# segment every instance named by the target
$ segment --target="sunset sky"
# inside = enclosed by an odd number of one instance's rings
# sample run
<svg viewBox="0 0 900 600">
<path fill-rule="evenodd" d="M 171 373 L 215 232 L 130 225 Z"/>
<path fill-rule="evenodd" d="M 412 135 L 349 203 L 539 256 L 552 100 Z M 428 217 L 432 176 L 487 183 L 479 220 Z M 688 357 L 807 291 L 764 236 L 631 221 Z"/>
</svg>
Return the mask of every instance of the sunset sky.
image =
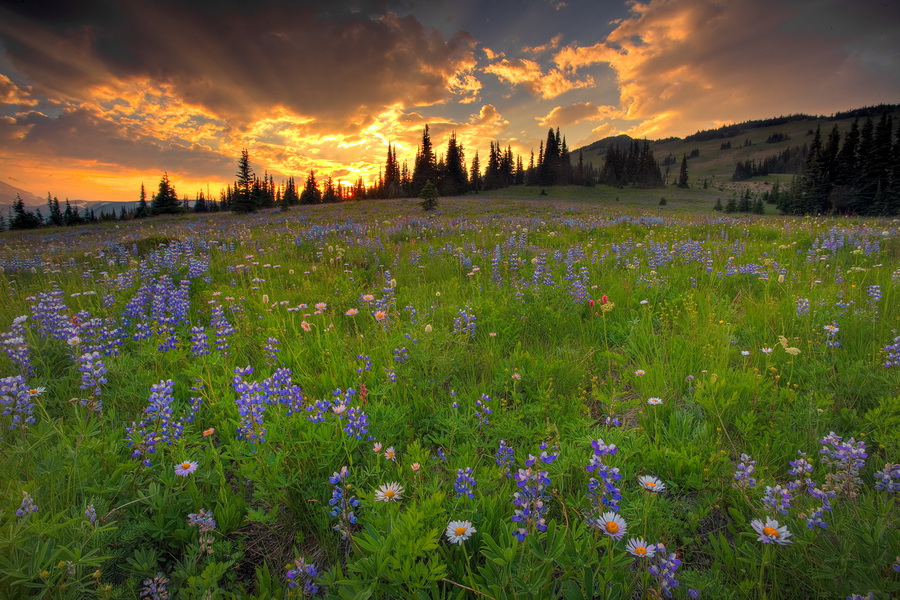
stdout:
<svg viewBox="0 0 900 600">
<path fill-rule="evenodd" d="M 247 148 L 258 175 L 268 168 L 278 182 L 290 174 L 302 180 L 310 169 L 353 183 L 360 175 L 370 182 L 384 161 L 388 142 L 396 143 L 399 159 L 412 161 L 424 124 L 429 123 L 437 151 L 443 152 L 449 132 L 456 132 L 469 162 L 477 149 L 484 164 L 490 139 L 527 156 L 552 127 L 560 127 L 571 149 L 618 132 L 648 138 L 682 136 L 726 123 L 796 113 L 824 114 L 878 103 L 900 103 L 900 3 L 895 0 L 537 0 L 177 1 L 1 1 L 0 6 L 0 178 L 10 185 L 38 194 L 92 200 L 136 200 L 142 181 L 152 193 L 165 170 L 182 196 L 232 183 L 241 149 Z"/>
</svg>

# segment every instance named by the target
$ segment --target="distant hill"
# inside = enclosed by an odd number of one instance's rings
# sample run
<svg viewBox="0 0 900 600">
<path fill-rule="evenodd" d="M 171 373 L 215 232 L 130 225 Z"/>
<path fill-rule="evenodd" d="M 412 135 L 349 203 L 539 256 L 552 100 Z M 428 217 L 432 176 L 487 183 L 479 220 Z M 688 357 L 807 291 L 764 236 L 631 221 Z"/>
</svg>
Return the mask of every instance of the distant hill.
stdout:
<svg viewBox="0 0 900 600">
<path fill-rule="evenodd" d="M 21 197 L 27 209 L 41 208 L 46 218 L 46 211 L 42 208 L 46 206 L 46 197 L 42 197 L 0 181 L 0 211 L 5 215 L 7 208 L 12 206 L 17 195 Z M 92 209 L 98 215 L 104 212 L 119 212 L 123 207 L 129 210 L 137 207 L 138 201 L 121 202 L 101 201 L 93 201 L 76 199 L 69 201 L 72 206 L 77 207 L 81 210 Z M 65 199 L 61 199 L 64 205 Z"/>
<path fill-rule="evenodd" d="M 689 181 L 695 185 L 706 179 L 712 186 L 732 185 L 731 178 L 738 161 L 761 161 L 772 155 L 810 142 L 817 127 L 821 127 L 823 139 L 837 126 L 842 138 L 854 120 L 860 118 L 860 126 L 868 115 L 876 119 L 886 112 L 893 115 L 895 129 L 900 121 L 900 105 L 893 104 L 859 108 L 826 116 L 815 116 L 800 114 L 762 119 L 727 125 L 714 129 L 701 131 L 683 138 L 669 138 L 650 141 L 654 156 L 663 166 L 670 163 L 670 184 L 676 176 L 683 156 L 688 155 Z M 591 162 L 597 169 L 602 169 L 609 144 L 625 148 L 633 139 L 625 134 L 602 139 L 572 151 L 572 155 L 577 160 L 578 153 L 582 152 L 585 163 Z M 771 175 L 763 178 L 770 182 L 780 179 L 790 179 L 791 175 Z"/>
<path fill-rule="evenodd" d="M 34 194 L 0 181 L 0 205 L 10 206 L 14 203 L 17 193 L 22 199 L 26 207 L 31 207 L 38 206 L 46 204 L 46 199 L 38 196 Z"/>
</svg>

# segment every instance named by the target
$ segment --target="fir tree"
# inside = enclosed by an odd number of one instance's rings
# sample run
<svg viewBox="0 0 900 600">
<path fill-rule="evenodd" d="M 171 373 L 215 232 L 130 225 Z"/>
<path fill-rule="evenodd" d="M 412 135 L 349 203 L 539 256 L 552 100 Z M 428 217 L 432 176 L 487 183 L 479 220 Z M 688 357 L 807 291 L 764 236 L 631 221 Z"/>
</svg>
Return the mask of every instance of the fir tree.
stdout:
<svg viewBox="0 0 900 600">
<path fill-rule="evenodd" d="M 9 228 L 13 230 L 33 229 L 42 226 L 42 219 L 38 216 L 30 212 L 25 210 L 24 202 L 18 193 L 12 205 L 12 214 L 10 218 Z"/>
<path fill-rule="evenodd" d="M 420 205 L 424 211 L 429 212 L 436 209 L 438 205 L 438 190 L 429 179 L 424 186 L 420 195 L 422 199 Z"/>
<path fill-rule="evenodd" d="M 158 190 L 151 203 L 150 207 L 150 211 L 152 215 L 180 213 L 182 209 L 175 190 L 171 184 L 168 177 L 167 172 L 165 172 L 159 183 Z"/>
<path fill-rule="evenodd" d="M 134 219 L 143 218 L 149 216 L 149 209 L 147 201 L 147 196 L 144 184 L 142 182 L 140 196 L 138 205 L 134 214 Z"/>
<path fill-rule="evenodd" d="M 689 186 L 688 170 L 687 157 L 688 156 L 684 155 L 682 160 L 677 187 L 682 188 L 688 188 Z"/>
<path fill-rule="evenodd" d="M 478 152 L 476 151 L 472 161 L 471 170 L 469 179 L 471 188 L 476 194 L 482 189 L 482 184 L 480 170 L 480 164 Z"/>
<path fill-rule="evenodd" d="M 238 162 L 238 166 L 236 174 L 237 179 L 233 191 L 233 196 L 229 204 L 232 211 L 238 213 L 245 213 L 254 212 L 258 206 L 259 194 L 253 190 L 258 186 L 258 182 L 255 178 L 252 169 L 250 165 L 248 149 L 243 149 Z"/>
<path fill-rule="evenodd" d="M 455 132 L 449 137 L 441 187 L 442 194 L 446 196 L 453 196 L 464 193 L 468 187 L 468 180 L 464 163 L 465 162 L 463 146 L 457 142 L 457 138 Z"/>
<path fill-rule="evenodd" d="M 437 180 L 436 158 L 433 151 L 429 130 L 429 126 L 426 124 L 424 130 L 421 144 L 418 150 L 415 161 L 411 184 L 413 194 L 419 195 L 427 181 L 433 181 Z"/>
<path fill-rule="evenodd" d="M 319 204 L 322 200 L 322 196 L 316 181 L 314 171 L 311 170 L 307 178 L 304 189 L 300 196 L 300 202 L 303 204 Z"/>
</svg>

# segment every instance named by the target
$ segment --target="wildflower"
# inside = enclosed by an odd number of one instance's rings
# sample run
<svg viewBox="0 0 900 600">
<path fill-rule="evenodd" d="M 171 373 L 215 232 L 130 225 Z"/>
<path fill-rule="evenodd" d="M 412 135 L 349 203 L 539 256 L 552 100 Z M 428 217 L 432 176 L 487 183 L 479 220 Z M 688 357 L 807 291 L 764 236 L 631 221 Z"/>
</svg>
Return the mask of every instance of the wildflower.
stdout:
<svg viewBox="0 0 900 600">
<path fill-rule="evenodd" d="M 382 310 L 379 310 L 374 313 L 374 317 L 377 321 L 381 321 L 385 320 L 387 316 L 386 312 Z"/>
<path fill-rule="evenodd" d="M 737 466 L 733 477 L 736 480 L 735 487 L 744 488 L 753 488 L 756 484 L 756 479 L 751 476 L 755 471 L 756 461 L 752 460 L 750 456 L 746 454 L 741 454 L 740 458 L 740 462 Z"/>
<path fill-rule="evenodd" d="M 764 543 L 784 545 L 792 543 L 788 538 L 793 535 L 788 531 L 786 526 L 779 526 L 779 522 L 766 517 L 765 523 L 759 519 L 751 521 L 751 525 L 755 531 L 759 534 L 758 541 Z"/>
<path fill-rule="evenodd" d="M 635 375 L 639 377 L 643 376 L 647 372 L 643 371 L 645 370 L 639 369 L 635 371 Z"/>
<path fill-rule="evenodd" d="M 648 300 L 644 299 L 639 302 L 640 305 L 646 305 L 650 302 Z"/>
<path fill-rule="evenodd" d="M 327 304 L 323 302 L 319 302 L 314 305 L 315 309 L 319 311 L 323 311 L 327 308 Z"/>
<path fill-rule="evenodd" d="M 416 462 L 414 462 L 411 466 L 411 468 L 414 473 L 418 473 L 420 471 L 421 467 L 420 463 Z"/>
<path fill-rule="evenodd" d="M 742 356 L 749 356 L 750 354 L 751 353 L 747 350 L 742 350 L 741 353 Z"/>
<path fill-rule="evenodd" d="M 512 379 L 516 381 L 522 380 L 520 379 L 522 378 L 521 374 L 516 371 L 514 371 L 514 372 L 511 376 Z"/>
<path fill-rule="evenodd" d="M 382 444 L 379 442 L 375 442 L 373 445 L 373 452 L 376 454 L 380 454 L 382 449 Z"/>
<path fill-rule="evenodd" d="M 185 477 L 191 474 L 196 470 L 198 466 L 197 462 L 186 461 L 174 467 L 175 473 L 176 475 Z"/>
<path fill-rule="evenodd" d="M 93 504 L 91 504 L 85 509 L 84 513 L 90 523 L 93 524 L 96 520 L 97 516 L 95 508 Z"/>
<path fill-rule="evenodd" d="M 346 316 L 353 316 L 359 313 L 358 309 L 355 308 L 351 308 L 344 312 Z"/>
<path fill-rule="evenodd" d="M 366 294 L 361 297 L 362 301 L 366 302 L 370 302 L 374 300 L 375 299 L 374 295 L 370 294 Z"/>
<path fill-rule="evenodd" d="M 285 576 L 288 582 L 288 587 L 292 589 L 303 588 L 302 596 L 312 596 L 318 593 L 319 589 L 314 580 L 318 575 L 318 571 L 316 567 L 313 563 L 308 563 L 301 557 L 288 564 Z"/>
<path fill-rule="evenodd" d="M 776 510 L 782 514 L 788 514 L 788 510 L 791 505 L 792 495 L 789 490 L 785 489 L 780 485 L 776 485 L 774 488 L 770 486 L 766 486 L 765 494 L 762 500 L 763 504 L 768 508 L 776 512 Z"/>
<path fill-rule="evenodd" d="M 652 545 L 648 546 L 643 538 L 630 538 L 626 546 L 626 550 L 635 557 L 642 558 L 649 558 L 654 556 L 655 552 L 655 547 Z"/>
<path fill-rule="evenodd" d="M 166 586 L 169 580 L 164 576 L 162 572 L 158 572 L 154 578 L 148 578 L 143 581 L 143 588 L 141 589 L 140 598 L 150 600 L 168 600 L 170 596 Z"/>
<path fill-rule="evenodd" d="M 661 405 L 663 402 L 661 398 L 656 397 L 652 397 L 647 400 L 647 404 L 652 405 Z"/>
<path fill-rule="evenodd" d="M 391 446 L 386 449 L 384 453 L 384 458 L 390 460 L 395 461 L 396 459 L 396 454 L 395 450 L 393 446 Z"/>
<path fill-rule="evenodd" d="M 878 490 L 890 493 L 900 492 L 900 464 L 893 464 L 887 463 L 882 471 L 875 471 L 876 482 L 875 487 Z"/>
<path fill-rule="evenodd" d="M 772 348 L 768 347 L 765 347 L 761 348 L 761 352 L 762 352 L 767 355 L 772 353 Z"/>
<path fill-rule="evenodd" d="M 375 494 L 375 500 L 385 502 L 401 500 L 404 488 L 395 482 L 392 482 L 381 486 L 380 485 L 378 490 Z"/>
<path fill-rule="evenodd" d="M 23 496 L 20 508 L 15 511 L 15 514 L 20 517 L 28 517 L 33 513 L 38 511 L 38 506 L 34 502 L 30 494 L 23 491 Z"/>
<path fill-rule="evenodd" d="M 505 440 L 501 440 L 498 448 L 495 454 L 495 463 L 499 466 L 504 469 L 507 478 L 512 477 L 511 469 L 514 461 L 514 450 Z"/>
<path fill-rule="evenodd" d="M 465 468 L 457 470 L 457 477 L 454 486 L 456 493 L 456 498 L 465 495 L 473 499 L 473 490 L 476 485 L 476 481 L 472 476 L 472 468 Z"/>
<path fill-rule="evenodd" d="M 689 587 L 688 592 L 688 596 L 693 600 L 695 600 L 699 599 L 700 595 L 699 590 L 694 589 Z M 783 282 L 783 275 L 779 275 L 779 282 Z"/>
<path fill-rule="evenodd" d="M 846 597 L 846 600 L 874 600 L 875 598 L 874 594 L 870 592 L 864 596 L 860 594 L 853 594 Z"/>
<path fill-rule="evenodd" d="M 645 490 L 656 493 L 664 491 L 666 486 L 661 480 L 653 476 L 641 476 L 639 479 L 639 483 Z"/>
<path fill-rule="evenodd" d="M 307 332 L 311 331 L 311 326 L 306 320 L 302 321 L 300 325 L 303 330 L 303 331 Z"/>
<path fill-rule="evenodd" d="M 627 531 L 627 525 L 624 519 L 616 513 L 610 511 L 602 514 L 602 516 L 594 521 L 594 525 L 598 527 L 607 535 L 616 540 L 620 540 L 624 536 Z"/>
<path fill-rule="evenodd" d="M 667 553 L 666 547 L 661 543 L 655 544 L 656 560 L 656 564 L 653 564 L 648 567 L 648 572 L 656 578 L 660 585 L 662 595 L 668 598 L 672 598 L 672 590 L 680 585 L 675 577 L 675 573 L 681 565 L 681 561 L 675 553 Z"/>
<path fill-rule="evenodd" d="M 334 517 L 338 517 L 338 523 L 332 528 L 341 534 L 342 538 L 346 538 L 350 536 L 352 526 L 357 522 L 357 518 L 353 510 L 360 504 L 357 498 L 350 493 L 351 486 L 343 481 L 349 476 L 349 467 L 343 466 L 339 472 L 334 472 L 328 481 L 334 486 L 329 504 L 331 507 L 330 515 Z"/>
<path fill-rule="evenodd" d="M 469 521 L 450 521 L 446 530 L 446 535 L 449 542 L 460 545 L 471 537 L 477 531 Z"/>
<path fill-rule="evenodd" d="M 212 435 L 215 431 L 215 429 L 211 427 L 212 428 L 207 429 L 202 432 L 202 436 L 204 437 L 208 437 Z"/>
</svg>

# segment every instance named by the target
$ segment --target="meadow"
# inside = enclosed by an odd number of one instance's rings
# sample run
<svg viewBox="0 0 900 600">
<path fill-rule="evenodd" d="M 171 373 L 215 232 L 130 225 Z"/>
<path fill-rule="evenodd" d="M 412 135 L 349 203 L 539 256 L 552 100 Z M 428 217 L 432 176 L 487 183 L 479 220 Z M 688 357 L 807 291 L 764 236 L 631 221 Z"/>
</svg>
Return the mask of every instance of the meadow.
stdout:
<svg viewBox="0 0 900 600">
<path fill-rule="evenodd" d="M 888 598 L 900 595 L 900 244 L 897 220 L 764 217 L 729 218 L 666 189 L 667 206 L 657 206 L 659 194 L 596 189 L 527 197 L 523 192 L 440 199 L 439 211 L 426 214 L 411 200 L 346 203 L 248 215 L 214 214 L 4 234 L 0 241 L 2 454 L 0 461 L 0 598 L 23 598 L 435 598 L 545 599 L 550 598 Z"/>
</svg>

